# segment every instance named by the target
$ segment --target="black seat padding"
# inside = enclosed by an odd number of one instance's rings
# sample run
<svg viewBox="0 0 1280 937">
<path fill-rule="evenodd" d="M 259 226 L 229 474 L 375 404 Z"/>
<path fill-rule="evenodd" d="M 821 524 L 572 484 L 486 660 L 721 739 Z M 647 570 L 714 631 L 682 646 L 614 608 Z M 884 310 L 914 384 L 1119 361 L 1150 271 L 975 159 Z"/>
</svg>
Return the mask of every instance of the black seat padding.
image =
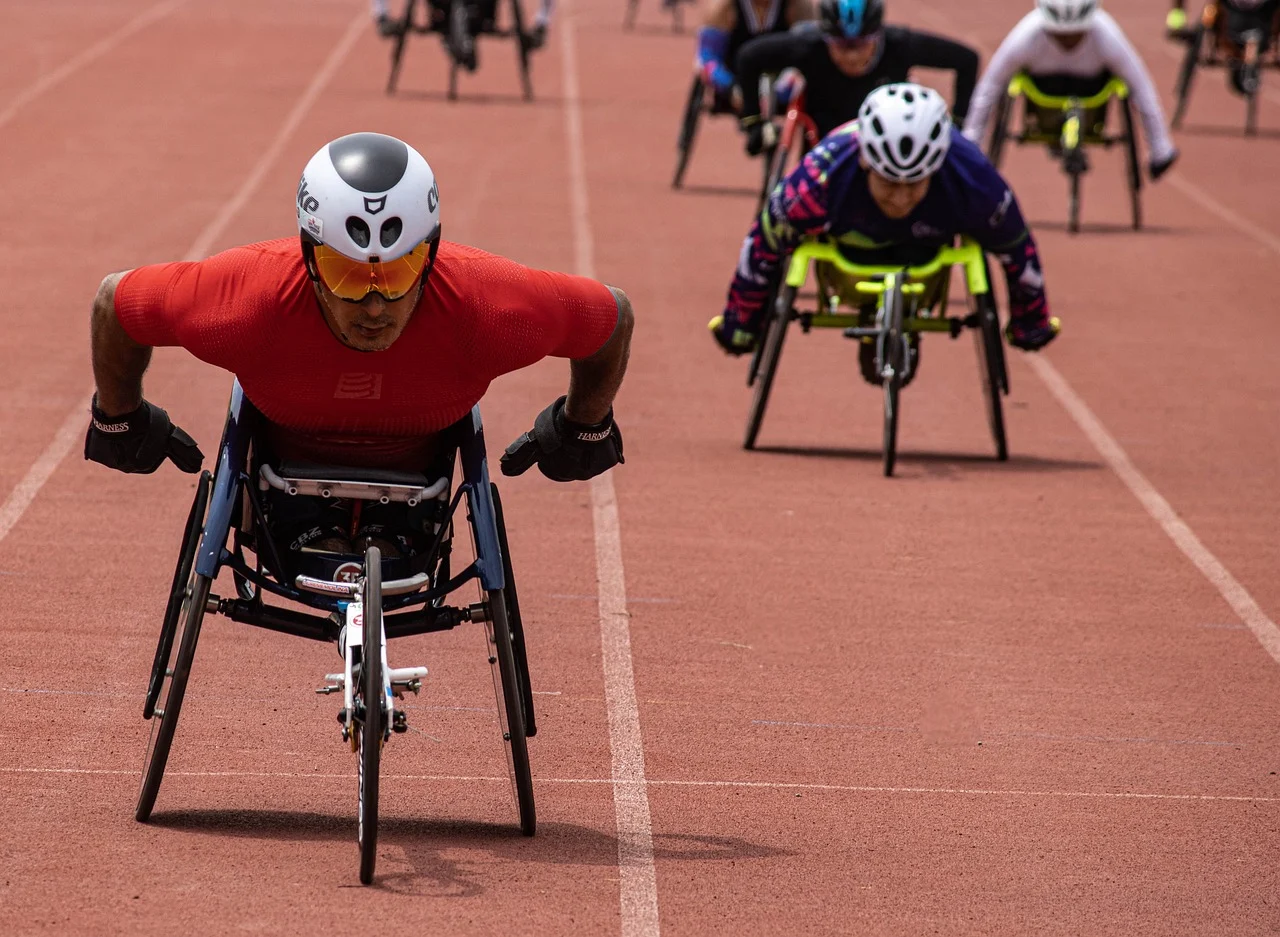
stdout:
<svg viewBox="0 0 1280 937">
<path fill-rule="evenodd" d="M 308 462 L 282 461 L 273 468 L 280 477 L 305 480 L 343 481 L 376 485 L 392 484 L 426 488 L 433 483 L 420 473 L 359 467 L 322 465 Z"/>
</svg>

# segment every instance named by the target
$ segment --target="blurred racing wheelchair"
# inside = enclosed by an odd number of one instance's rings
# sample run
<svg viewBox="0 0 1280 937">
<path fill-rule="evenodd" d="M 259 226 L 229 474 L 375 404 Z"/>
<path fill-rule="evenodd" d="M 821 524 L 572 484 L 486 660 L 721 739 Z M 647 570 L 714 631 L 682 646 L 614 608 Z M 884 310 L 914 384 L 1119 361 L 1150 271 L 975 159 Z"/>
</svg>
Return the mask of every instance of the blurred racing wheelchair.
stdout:
<svg viewBox="0 0 1280 937">
<path fill-rule="evenodd" d="M 1188 45 L 1174 86 L 1176 102 L 1171 121 L 1173 129 L 1180 129 L 1188 107 L 1195 74 L 1198 69 L 1208 67 L 1224 67 L 1227 71 L 1229 88 L 1246 99 L 1245 135 L 1256 135 L 1262 70 L 1280 68 L 1280 50 L 1276 47 L 1280 34 L 1280 9 L 1271 10 L 1265 2 L 1240 3 L 1233 5 L 1220 0 L 1206 4 L 1196 25 L 1175 36 Z"/>
<path fill-rule="evenodd" d="M 847 255 L 844 246 L 824 237 L 805 241 L 783 262 L 765 307 L 766 315 L 748 371 L 748 386 L 755 386 L 743 446 L 754 450 L 789 327 L 795 322 L 804 334 L 815 328 L 836 328 L 859 343 L 860 365 L 865 380 L 881 385 L 884 399 L 883 468 L 885 476 L 892 476 L 896 462 L 901 391 L 914 377 L 918 368 L 920 335 L 926 332 L 948 333 L 954 340 L 966 329 L 974 332 L 987 417 L 998 461 L 1009 458 L 1001 399 L 1009 390 L 1002 331 L 991 289 L 987 261 L 979 245 L 966 239 L 957 247 L 945 247 L 917 266 L 857 263 Z M 957 266 L 963 271 L 969 310 L 965 316 L 947 316 L 951 269 Z M 812 265 L 817 285 L 818 309 L 802 310 L 795 308 Z"/>
<path fill-rule="evenodd" d="M 523 100 L 533 101 L 533 89 L 530 74 L 530 53 L 541 44 L 533 32 L 526 31 L 520 0 L 510 0 L 510 23 L 498 25 L 498 0 L 407 0 L 403 15 L 395 24 L 391 55 L 391 66 L 386 89 L 387 95 L 396 93 L 407 37 L 412 33 L 425 34 L 436 33 L 441 35 L 450 64 L 447 95 L 449 100 L 456 100 L 458 95 L 458 76 L 461 69 L 475 70 L 475 40 L 482 36 L 515 39 Z"/>
<path fill-rule="evenodd" d="M 1085 79 L 1075 76 L 1038 76 L 1035 80 L 1021 72 L 1012 79 L 998 106 L 988 154 L 992 164 L 999 168 L 1006 143 L 1047 145 L 1051 154 L 1060 162 L 1069 182 L 1068 232 L 1078 233 L 1080 226 L 1082 177 L 1090 170 L 1085 148 L 1123 146 L 1125 151 L 1126 175 L 1133 230 L 1140 230 L 1142 225 L 1141 199 L 1142 177 L 1138 154 L 1134 115 L 1128 87 L 1123 81 L 1107 74 Z M 1118 133 L 1108 132 L 1108 118 L 1112 100 L 1117 100 L 1121 126 Z M 1013 112 L 1019 99 L 1023 102 L 1021 128 L 1015 132 L 1011 127 Z"/>
<path fill-rule="evenodd" d="M 135 819 L 148 821 L 164 775 L 203 621 L 209 615 L 317 641 L 336 642 L 344 663 L 317 692 L 341 694 L 340 737 L 357 756 L 360 881 L 368 885 L 373 879 L 376 857 L 380 756 L 393 734 L 407 731 L 406 712 L 394 704 L 407 692 L 418 694 L 426 667 L 390 667 L 387 656 L 387 639 L 448 630 L 470 622 L 483 624 L 497 700 L 498 715 L 521 832 L 534 835 L 536 818 L 527 741 L 536 731 L 522 624 L 498 490 L 489 478 L 479 407 L 445 432 L 441 454 L 427 473 L 397 472 L 296 463 L 272 458 L 263 419 L 235 382 L 214 474 L 202 472 L 186 524 L 146 694 L 143 716 L 152 723 Z M 401 508 L 420 519 L 423 548 L 403 551 L 370 544 L 358 552 L 303 548 L 279 541 L 277 518 L 290 507 L 332 503 L 333 498 L 351 504 L 353 517 L 360 508 Z M 451 570 L 454 523 L 465 498 L 465 522 L 472 535 L 474 560 L 456 573 Z M 230 570 L 235 595 L 218 596 L 210 591 L 221 572 Z M 478 601 L 457 605 L 454 593 L 471 582 L 479 586 Z M 288 601 L 304 611 L 262 601 L 265 593 Z"/>
</svg>

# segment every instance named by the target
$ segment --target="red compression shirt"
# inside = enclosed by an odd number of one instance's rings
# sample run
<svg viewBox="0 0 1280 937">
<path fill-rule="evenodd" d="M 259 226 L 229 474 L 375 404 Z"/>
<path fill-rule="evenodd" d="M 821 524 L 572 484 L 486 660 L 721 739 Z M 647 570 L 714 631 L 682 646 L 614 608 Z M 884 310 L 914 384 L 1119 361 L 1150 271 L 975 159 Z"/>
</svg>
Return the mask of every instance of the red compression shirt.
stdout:
<svg viewBox="0 0 1280 937">
<path fill-rule="evenodd" d="M 340 343 L 325 323 L 304 265 L 297 237 L 231 249 L 200 262 L 177 262 L 137 268 L 118 283 L 114 308 L 121 325 L 136 342 L 151 346 L 181 346 L 204 361 L 236 374 L 248 397 L 270 422 L 281 456 L 364 466 L 420 468 L 437 433 L 463 417 L 479 401 L 494 378 L 547 357 L 585 358 L 599 350 L 613 333 L 620 313 L 610 290 L 591 279 L 532 269 L 470 247 L 443 242 L 420 302 L 402 334 L 387 351 L 357 352 Z"/>
</svg>

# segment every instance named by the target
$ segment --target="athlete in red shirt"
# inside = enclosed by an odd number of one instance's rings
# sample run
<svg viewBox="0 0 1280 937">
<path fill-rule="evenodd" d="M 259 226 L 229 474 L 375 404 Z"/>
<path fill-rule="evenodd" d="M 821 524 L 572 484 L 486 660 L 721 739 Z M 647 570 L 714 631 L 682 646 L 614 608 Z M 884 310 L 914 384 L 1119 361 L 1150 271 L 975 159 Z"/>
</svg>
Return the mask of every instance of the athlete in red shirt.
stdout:
<svg viewBox="0 0 1280 937">
<path fill-rule="evenodd" d="M 154 346 L 179 346 L 238 377 L 247 397 L 267 418 L 272 443 L 280 456 L 338 465 L 422 470 L 431 456 L 436 435 L 466 414 L 496 377 L 552 355 L 571 359 L 569 393 L 547 407 L 526 436 L 535 441 L 502 463 L 508 475 L 526 471 L 536 453 L 542 473 L 556 480 L 586 480 L 622 461 L 622 439 L 612 417 L 612 403 L 626 368 L 633 316 L 626 294 L 587 278 L 531 269 L 488 253 L 440 240 L 439 191 L 424 157 L 399 139 L 363 132 L 338 139 L 318 152 L 306 167 L 296 196 L 300 237 L 234 248 L 203 261 L 160 264 L 108 276 L 99 288 L 92 315 L 92 354 L 97 389 L 85 449 L 85 457 L 124 472 L 153 473 L 167 456 L 184 472 L 198 472 L 203 456 L 192 439 L 142 396 L 142 379 Z"/>
</svg>

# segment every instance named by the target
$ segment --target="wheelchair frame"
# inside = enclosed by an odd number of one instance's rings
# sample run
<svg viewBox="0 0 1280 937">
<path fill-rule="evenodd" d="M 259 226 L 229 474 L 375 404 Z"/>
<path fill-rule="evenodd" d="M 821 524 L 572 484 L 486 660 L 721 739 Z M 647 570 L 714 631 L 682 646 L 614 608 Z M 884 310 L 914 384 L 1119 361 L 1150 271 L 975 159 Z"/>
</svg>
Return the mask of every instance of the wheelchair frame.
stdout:
<svg viewBox="0 0 1280 937">
<path fill-rule="evenodd" d="M 1079 233 L 1080 223 L 1082 177 L 1088 170 L 1083 148 L 1090 145 L 1108 148 L 1116 144 L 1124 144 L 1126 159 L 1126 178 L 1130 199 L 1133 230 L 1140 230 L 1142 225 L 1141 192 L 1143 182 L 1138 154 L 1135 122 L 1127 85 L 1119 78 L 1111 78 L 1099 93 L 1086 97 L 1062 97 L 1043 94 L 1028 74 L 1018 73 L 1011 81 L 999 104 L 989 149 L 989 159 L 999 169 L 1006 142 L 1011 139 L 1018 144 L 1044 144 L 1059 150 L 1061 163 L 1069 181 L 1069 207 L 1068 232 Z M 1123 130 L 1119 135 L 1089 134 L 1085 125 L 1086 114 L 1101 112 L 1101 122 L 1105 125 L 1108 105 L 1113 98 L 1119 100 Z M 1031 133 L 1026 128 L 1028 110 L 1032 107 L 1047 111 L 1061 111 L 1066 115 L 1058 133 Z M 1013 104 L 1018 99 L 1025 101 L 1022 132 L 1010 135 L 1009 126 Z"/>
<path fill-rule="evenodd" d="M 695 72 L 682 116 L 680 129 L 677 139 L 677 161 L 672 181 L 672 187 L 677 190 L 682 187 L 703 113 L 715 116 L 726 114 L 737 117 L 735 111 L 715 108 L 715 91 L 700 72 Z M 773 76 L 763 75 L 760 80 L 758 91 L 762 105 L 762 119 L 773 119 Z M 776 146 L 761 152 L 763 167 L 762 184 L 767 184 Z"/>
<path fill-rule="evenodd" d="M 754 450 L 789 325 L 797 321 L 805 334 L 813 328 L 840 328 L 848 338 L 874 340 L 884 396 L 883 474 L 891 477 L 896 463 L 899 396 L 911 369 L 907 336 L 913 333 L 945 332 L 956 338 L 966 329 L 974 329 L 989 426 L 1000 462 L 1009 457 L 1000 395 L 1010 392 L 1002 336 L 990 284 L 986 258 L 978 244 L 966 238 L 958 247 L 943 247 L 929 263 L 912 267 L 855 264 L 844 256 L 837 242 L 824 238 L 805 241 L 784 261 L 766 306 L 767 313 L 748 372 L 748 386 L 755 386 L 743 446 Z M 842 298 L 820 288 L 818 298 L 824 308 L 809 312 L 795 309 L 799 289 L 806 283 L 811 265 L 826 264 L 855 279 L 856 292 L 877 296 L 876 326 L 863 327 L 857 313 L 838 311 Z M 971 307 L 968 316 L 946 316 L 951 267 L 962 267 Z"/>
<path fill-rule="evenodd" d="M 686 4 L 692 5 L 695 0 L 675 0 L 668 4 L 672 17 L 672 33 L 681 34 L 684 30 L 684 22 L 682 6 Z M 624 16 L 623 25 L 624 31 L 634 31 L 640 0 L 627 0 Z"/>
<path fill-rule="evenodd" d="M 439 518 L 434 543 L 418 563 L 425 568 L 405 578 L 383 582 L 384 573 L 406 566 L 403 560 L 382 560 L 374 546 L 363 556 L 317 553 L 304 560 L 285 560 L 271 536 L 257 489 L 260 461 L 254 451 L 257 429 L 265 422 L 235 382 L 214 474 L 202 472 L 188 518 L 152 669 L 142 715 L 153 723 L 135 818 L 148 821 L 162 782 L 204 616 L 217 613 L 234 621 L 313 640 L 339 642 L 347 666 L 344 674 L 326 675 L 331 684 L 316 692 L 344 692 L 343 739 L 361 753 L 358 838 L 361 848 L 361 881 L 371 882 L 375 857 L 378 752 L 391 733 L 406 731 L 404 712 L 395 710 L 392 697 L 418 691 L 425 668 L 390 669 L 385 662 L 386 639 L 450 630 L 465 622 L 484 622 L 503 738 L 522 832 L 533 836 L 537 823 L 526 739 L 537 732 L 522 624 L 500 500 L 488 471 L 479 407 L 446 432 L 449 459 L 461 466 L 462 479 L 450 494 L 447 485 L 390 491 L 386 483 L 272 476 L 294 490 L 314 483 L 317 495 L 414 502 L 414 497 L 437 496 L 448 512 Z M 475 559 L 459 573 L 450 574 L 454 519 L 464 495 L 475 549 Z M 482 601 L 461 607 L 445 605 L 446 597 L 473 580 L 480 586 Z M 223 569 L 232 571 L 236 596 L 223 598 L 209 591 Z M 326 615 L 309 614 L 262 603 L 264 591 Z M 352 648 L 360 652 L 364 690 L 355 685 Z M 376 695 L 380 698 L 379 720 L 366 703 Z M 381 739 L 372 750 L 364 744 L 367 735 Z M 366 605 L 381 609 L 378 616 L 364 614 Z M 246 547 L 256 555 L 253 565 L 245 557 Z M 351 577 L 351 566 L 359 567 L 359 578 Z"/>
<path fill-rule="evenodd" d="M 817 145 L 820 140 L 815 122 L 804 110 L 805 95 L 803 84 L 789 103 L 779 133 L 778 141 L 768 162 L 766 176 L 757 211 L 762 211 L 772 192 L 788 173 L 789 158 L 794 155 L 793 167 L 801 162 L 807 152 Z"/>
<path fill-rule="evenodd" d="M 1228 33 L 1227 19 L 1219 5 L 1215 5 L 1217 16 L 1210 22 L 1210 5 L 1206 4 L 1196 25 L 1185 37 L 1178 37 L 1188 45 L 1175 84 L 1175 107 L 1171 120 L 1172 129 L 1180 129 L 1188 106 L 1195 73 L 1199 67 L 1230 67 L 1237 58 L 1243 60 L 1247 50 L 1239 46 Z M 1280 68 L 1280 50 L 1275 46 L 1280 37 L 1280 13 L 1271 25 L 1272 54 L 1269 60 L 1262 58 L 1261 47 L 1264 37 L 1246 35 L 1245 40 L 1259 42 L 1258 57 L 1253 67 L 1257 70 L 1258 85 L 1254 93 L 1245 93 L 1246 109 L 1244 134 L 1255 137 L 1257 130 L 1258 102 L 1261 90 L 1261 74 L 1263 70 Z M 1236 54 L 1224 54 L 1228 48 Z"/>
<path fill-rule="evenodd" d="M 423 34 L 438 33 L 447 39 L 449 24 L 442 30 L 435 27 L 430 20 L 431 11 L 430 0 L 407 0 L 397 33 L 392 44 L 391 66 L 386 89 L 388 95 L 396 93 L 407 37 L 412 32 Z M 512 24 L 509 28 L 478 32 L 473 39 L 483 35 L 501 38 L 515 38 L 517 50 L 523 100 L 533 101 L 533 90 L 530 73 L 530 48 L 524 26 L 523 12 L 519 0 L 510 0 Z M 449 100 L 456 100 L 458 95 L 458 75 L 461 68 L 452 53 L 446 48 L 450 63 L 447 96 Z M 451 18 L 460 3 L 465 8 L 469 0 L 451 0 L 450 13 Z M 425 23 L 415 16 L 419 3 L 424 9 L 428 19 Z"/>
</svg>

